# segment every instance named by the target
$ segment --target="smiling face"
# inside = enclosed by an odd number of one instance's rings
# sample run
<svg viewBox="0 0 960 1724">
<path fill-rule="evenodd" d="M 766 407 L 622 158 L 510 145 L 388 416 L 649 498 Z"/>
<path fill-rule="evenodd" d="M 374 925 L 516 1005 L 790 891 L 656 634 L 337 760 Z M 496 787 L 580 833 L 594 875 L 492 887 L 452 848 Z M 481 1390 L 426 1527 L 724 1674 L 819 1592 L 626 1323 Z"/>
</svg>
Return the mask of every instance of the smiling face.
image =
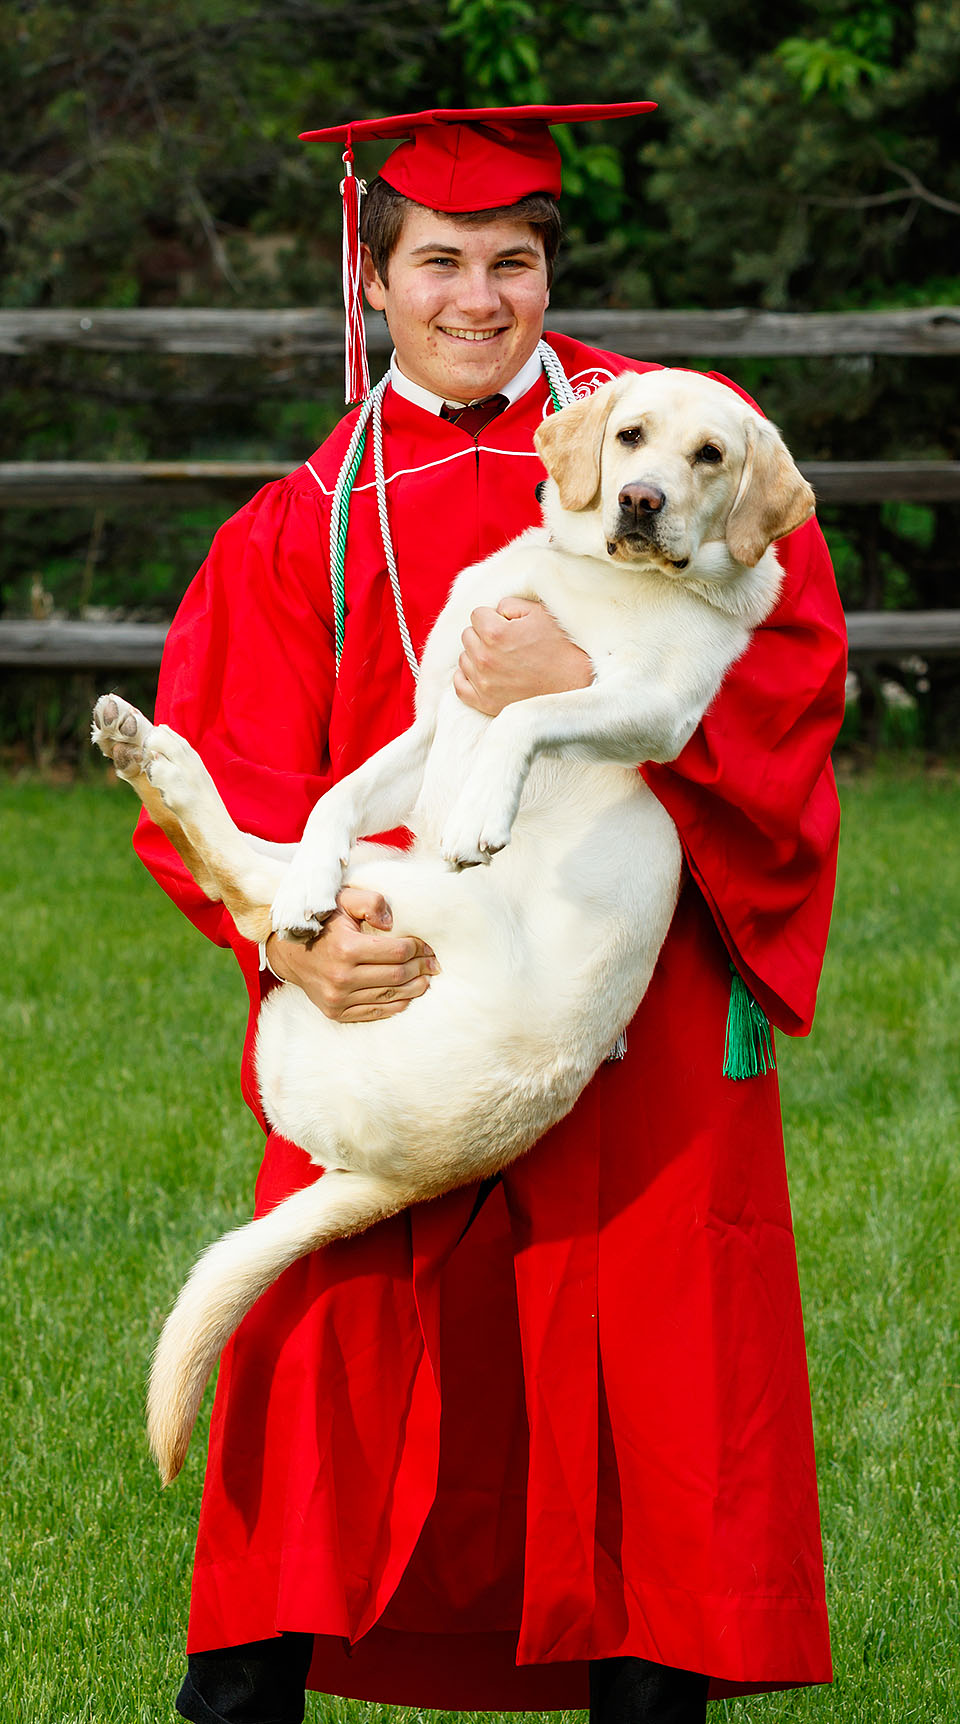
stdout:
<svg viewBox="0 0 960 1724">
<path fill-rule="evenodd" d="M 389 262 L 387 283 L 378 275 L 366 246 L 363 258 L 364 289 L 371 307 L 384 311 L 401 370 L 413 382 L 443 398 L 464 403 L 497 392 L 520 370 L 539 342 L 549 295 L 547 268 L 541 238 L 528 223 L 505 219 L 477 226 L 459 224 L 456 218 L 413 205 L 407 213 L 399 240 Z"/>
</svg>

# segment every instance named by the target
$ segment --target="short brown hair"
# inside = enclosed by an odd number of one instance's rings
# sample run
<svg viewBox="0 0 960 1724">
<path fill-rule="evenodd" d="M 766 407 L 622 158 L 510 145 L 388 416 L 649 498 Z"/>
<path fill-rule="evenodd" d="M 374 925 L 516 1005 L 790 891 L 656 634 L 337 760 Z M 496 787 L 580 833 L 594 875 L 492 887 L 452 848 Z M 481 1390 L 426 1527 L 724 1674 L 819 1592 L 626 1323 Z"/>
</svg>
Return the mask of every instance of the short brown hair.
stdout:
<svg viewBox="0 0 960 1724">
<path fill-rule="evenodd" d="M 407 211 L 421 206 L 397 191 L 378 176 L 370 182 L 367 194 L 361 201 L 360 238 L 369 248 L 374 266 L 381 281 L 387 286 L 389 261 L 400 239 Z M 552 283 L 554 264 L 562 236 L 562 224 L 557 200 L 551 193 L 533 193 L 512 204 L 478 211 L 448 213 L 448 219 L 465 226 L 482 226 L 506 219 L 522 222 L 532 227 L 541 239 L 546 265 L 548 284 Z"/>
</svg>

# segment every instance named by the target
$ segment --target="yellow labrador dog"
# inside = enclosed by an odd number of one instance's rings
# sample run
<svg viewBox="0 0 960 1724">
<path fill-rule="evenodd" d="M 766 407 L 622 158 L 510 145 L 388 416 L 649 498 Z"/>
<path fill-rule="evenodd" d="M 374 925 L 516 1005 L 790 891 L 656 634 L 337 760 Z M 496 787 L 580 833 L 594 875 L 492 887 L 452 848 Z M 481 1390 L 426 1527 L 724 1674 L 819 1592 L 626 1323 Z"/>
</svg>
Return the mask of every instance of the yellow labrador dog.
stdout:
<svg viewBox="0 0 960 1724">
<path fill-rule="evenodd" d="M 292 984 L 274 989 L 261 1011 L 256 1068 L 269 1121 L 325 1169 L 324 1177 L 212 1246 L 194 1268 L 163 1331 L 153 1367 L 148 1408 L 150 1439 L 165 1482 L 180 1470 L 205 1381 L 224 1343 L 258 1295 L 297 1257 L 412 1204 L 493 1174 L 525 1150 L 571 1107 L 642 999 L 675 909 L 682 855 L 674 826 L 635 768 L 678 756 L 778 594 L 781 570 L 770 545 L 810 516 L 814 498 L 774 427 L 724 385 L 682 370 L 625 375 L 541 424 L 535 442 L 547 472 L 542 524 L 458 577 L 425 647 L 413 726 L 320 800 L 297 846 L 268 846 L 236 829 L 196 751 L 165 725 L 154 726 L 114 694 L 97 702 L 93 736 L 177 846 L 205 893 L 226 903 L 241 933 L 260 941 L 273 929 L 305 941 L 318 934 L 344 880 L 383 892 L 396 927 L 417 933 L 436 951 L 441 971 L 403 1014 L 357 1026 L 329 1020 Z M 513 594 L 541 600 L 596 666 L 592 687 L 517 701 L 491 720 L 459 702 L 451 684 L 469 614 Z M 359 836 L 407 824 L 416 838 L 404 854 L 358 843 Z"/>
</svg>

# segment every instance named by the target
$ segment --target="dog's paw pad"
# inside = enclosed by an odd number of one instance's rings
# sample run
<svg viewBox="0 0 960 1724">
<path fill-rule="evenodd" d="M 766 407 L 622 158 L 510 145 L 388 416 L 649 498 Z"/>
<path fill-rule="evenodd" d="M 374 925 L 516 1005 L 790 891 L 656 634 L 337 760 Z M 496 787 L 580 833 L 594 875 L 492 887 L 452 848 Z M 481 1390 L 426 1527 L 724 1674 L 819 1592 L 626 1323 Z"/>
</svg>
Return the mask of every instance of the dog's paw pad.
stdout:
<svg viewBox="0 0 960 1724">
<path fill-rule="evenodd" d="M 135 746 L 131 746 L 119 740 L 114 743 L 112 757 L 114 766 L 118 773 L 128 776 L 136 776 L 142 770 L 143 762 L 141 750 Z"/>
<path fill-rule="evenodd" d="M 148 742 L 154 728 L 144 715 L 121 697 L 112 693 L 100 697 L 93 710 L 92 740 L 113 764 L 118 773 L 125 777 L 134 777 L 143 769 Z"/>
</svg>

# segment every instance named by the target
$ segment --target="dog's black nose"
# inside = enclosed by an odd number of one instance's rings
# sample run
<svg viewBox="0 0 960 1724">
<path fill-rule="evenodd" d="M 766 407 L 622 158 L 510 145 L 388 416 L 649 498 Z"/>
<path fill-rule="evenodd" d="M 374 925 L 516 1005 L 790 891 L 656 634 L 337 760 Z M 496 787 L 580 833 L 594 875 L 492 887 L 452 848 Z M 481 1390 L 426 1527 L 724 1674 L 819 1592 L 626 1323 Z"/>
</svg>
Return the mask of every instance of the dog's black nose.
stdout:
<svg viewBox="0 0 960 1724">
<path fill-rule="evenodd" d="M 651 483 L 633 482 L 624 486 L 619 493 L 618 500 L 621 509 L 637 516 L 655 513 L 661 510 L 666 502 L 665 493 L 657 486 Z"/>
</svg>

